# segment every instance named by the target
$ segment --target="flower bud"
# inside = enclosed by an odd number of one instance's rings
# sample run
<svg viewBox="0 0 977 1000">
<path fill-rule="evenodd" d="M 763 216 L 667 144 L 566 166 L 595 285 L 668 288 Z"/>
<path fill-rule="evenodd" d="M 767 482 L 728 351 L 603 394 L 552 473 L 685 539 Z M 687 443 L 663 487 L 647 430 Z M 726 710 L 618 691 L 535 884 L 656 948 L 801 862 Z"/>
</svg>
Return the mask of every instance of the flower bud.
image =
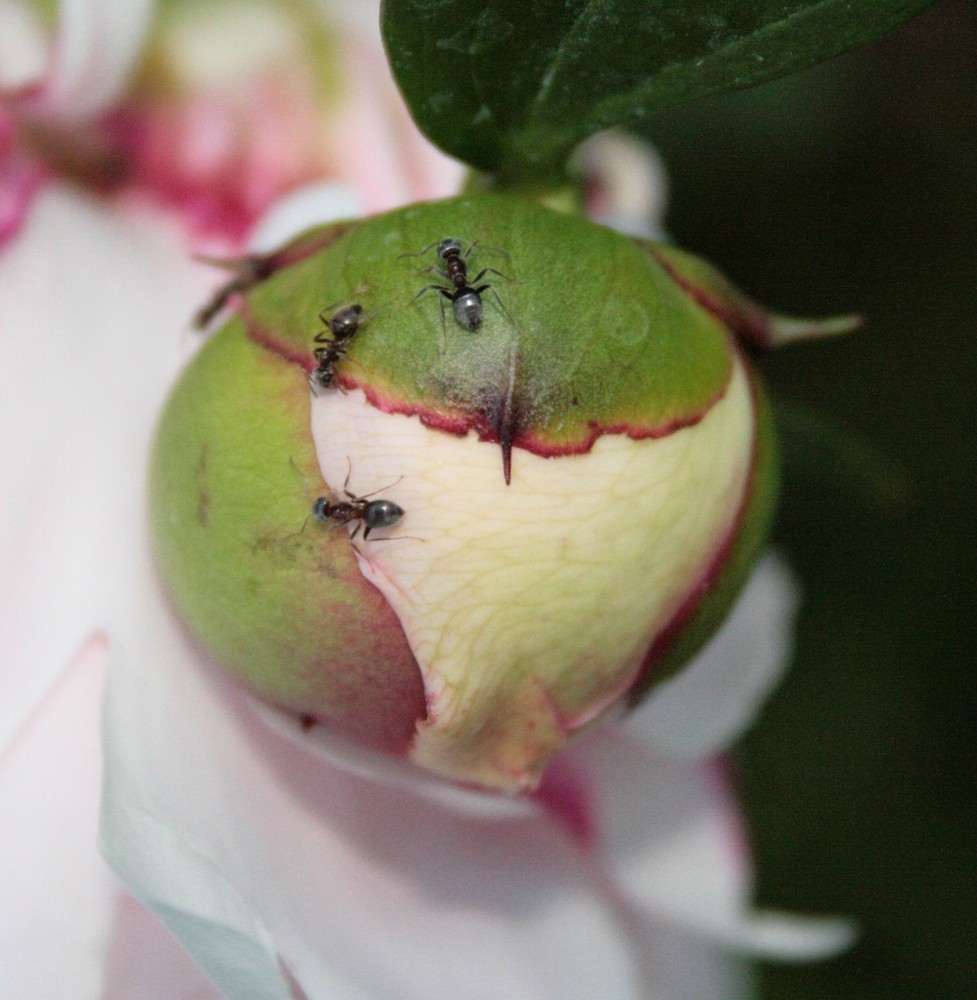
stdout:
<svg viewBox="0 0 977 1000">
<path fill-rule="evenodd" d="M 530 790 L 569 737 L 617 704 L 632 705 L 685 662 L 721 622 L 763 541 L 774 495 L 775 459 L 762 394 L 734 339 L 737 316 L 748 314 L 753 334 L 765 315 L 716 279 L 697 287 L 694 259 L 526 201 L 478 194 L 310 231 L 252 268 L 257 280 L 239 296 L 237 314 L 201 351 L 178 383 L 162 419 L 152 467 L 152 517 L 161 573 L 181 618 L 214 658 L 264 699 L 371 747 L 402 755 L 442 776 L 508 791 Z"/>
</svg>

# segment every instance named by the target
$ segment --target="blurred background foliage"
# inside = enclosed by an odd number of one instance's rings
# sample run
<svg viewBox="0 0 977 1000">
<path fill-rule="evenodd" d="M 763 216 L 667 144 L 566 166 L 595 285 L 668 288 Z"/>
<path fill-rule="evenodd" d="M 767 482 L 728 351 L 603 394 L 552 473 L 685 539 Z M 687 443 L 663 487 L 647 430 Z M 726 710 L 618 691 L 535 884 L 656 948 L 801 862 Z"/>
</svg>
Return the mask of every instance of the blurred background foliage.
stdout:
<svg viewBox="0 0 977 1000">
<path fill-rule="evenodd" d="M 802 578 L 805 595 L 793 670 L 737 753 L 759 864 L 759 901 L 770 906 L 856 916 L 864 931 L 857 949 L 823 966 L 767 966 L 761 971 L 763 1000 L 942 1000 L 977 997 L 977 668 L 977 517 L 977 5 L 971 0 L 944 0 L 891 35 L 829 64 L 757 89 L 700 102 L 655 120 L 642 129 L 663 153 L 673 179 L 668 226 L 678 243 L 716 262 L 739 285 L 768 306 L 797 314 L 861 312 L 866 328 L 844 340 L 789 348 L 761 362 L 787 429 L 785 486 L 776 536 Z M 842 445 L 809 421 L 812 410 L 855 434 Z"/>
</svg>

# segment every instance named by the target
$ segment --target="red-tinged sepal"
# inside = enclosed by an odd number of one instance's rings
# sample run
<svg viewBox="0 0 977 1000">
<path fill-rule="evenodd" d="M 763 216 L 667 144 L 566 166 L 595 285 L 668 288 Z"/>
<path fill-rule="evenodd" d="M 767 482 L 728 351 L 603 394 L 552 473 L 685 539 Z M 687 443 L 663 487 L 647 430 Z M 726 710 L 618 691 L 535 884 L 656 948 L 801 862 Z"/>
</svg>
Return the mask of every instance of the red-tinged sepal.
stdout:
<svg viewBox="0 0 977 1000">
<path fill-rule="evenodd" d="M 829 338 L 853 332 L 863 323 L 863 317 L 853 314 L 822 318 L 792 317 L 767 310 L 748 297 L 707 261 L 672 246 L 648 243 L 646 248 L 669 272 L 677 283 L 700 305 L 722 321 L 745 346 L 762 350 L 772 350 L 794 342 Z"/>
</svg>

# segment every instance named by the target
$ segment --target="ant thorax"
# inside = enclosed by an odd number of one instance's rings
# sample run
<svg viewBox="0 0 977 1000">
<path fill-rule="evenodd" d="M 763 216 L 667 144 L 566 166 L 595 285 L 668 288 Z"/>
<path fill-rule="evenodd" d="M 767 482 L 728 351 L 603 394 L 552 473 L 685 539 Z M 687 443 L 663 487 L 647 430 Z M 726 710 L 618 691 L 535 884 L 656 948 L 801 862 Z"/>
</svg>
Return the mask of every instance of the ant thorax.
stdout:
<svg viewBox="0 0 977 1000">
<path fill-rule="evenodd" d="M 358 331 L 364 318 L 363 307 L 358 303 L 341 308 L 328 317 L 328 307 L 318 315 L 327 328 L 314 337 L 314 342 L 325 345 L 313 350 L 316 366 L 309 376 L 309 381 L 313 388 L 328 388 L 336 384 L 335 366 L 341 360 L 347 357 L 346 345 Z"/>
<path fill-rule="evenodd" d="M 478 283 L 488 274 L 493 274 L 508 280 L 506 275 L 494 268 L 484 267 L 470 280 L 468 276 L 467 258 L 478 244 L 473 242 L 467 244 L 469 249 L 463 250 L 466 242 L 457 238 L 445 238 L 436 244 L 432 243 L 419 253 L 402 254 L 401 257 L 422 257 L 436 246 L 438 256 L 445 263 L 443 268 L 435 265 L 422 269 L 418 274 L 434 272 L 448 284 L 431 284 L 420 290 L 414 298 L 418 299 L 428 291 L 437 291 L 443 299 L 451 302 L 456 319 L 460 325 L 469 330 L 477 330 L 482 324 L 484 313 L 483 293 L 491 291 L 501 310 L 512 323 L 512 318 L 491 282 Z M 483 249 L 500 254 L 508 258 L 508 254 L 494 247 L 483 247 Z M 444 306 L 442 300 L 442 325 L 444 320 Z"/>
</svg>

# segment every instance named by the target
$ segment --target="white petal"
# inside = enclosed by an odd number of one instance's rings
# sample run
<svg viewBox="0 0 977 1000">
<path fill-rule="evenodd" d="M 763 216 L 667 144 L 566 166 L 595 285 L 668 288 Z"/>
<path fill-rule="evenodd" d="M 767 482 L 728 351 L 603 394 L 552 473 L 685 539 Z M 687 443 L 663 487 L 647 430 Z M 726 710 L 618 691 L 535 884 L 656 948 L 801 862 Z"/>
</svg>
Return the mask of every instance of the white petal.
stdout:
<svg viewBox="0 0 977 1000">
<path fill-rule="evenodd" d="M 792 627 L 799 599 L 796 584 L 785 562 L 773 553 L 762 559 L 725 624 L 697 657 L 673 678 L 663 684 L 622 723 L 656 750 L 677 757 L 692 758 L 709 756 L 730 745 L 752 724 L 762 705 L 787 668 L 792 650 Z"/>
<path fill-rule="evenodd" d="M 570 753 L 570 758 L 588 773 L 591 785 L 599 791 L 599 805 L 592 823 L 596 832 L 594 850 L 625 902 L 628 914 L 640 924 L 645 921 L 649 936 L 654 936 L 663 921 L 738 952 L 790 959 L 811 959 L 831 956 L 852 945 L 855 929 L 849 920 L 757 912 L 751 907 L 752 871 L 749 850 L 722 762 L 688 763 L 658 759 L 625 733 L 609 729 L 585 737 Z"/>
<path fill-rule="evenodd" d="M 54 187 L 39 198 L 25 228 L 0 257 L 0 332 L 5 352 L 0 374 L 0 457 L 7 487 L 0 496 L 0 604 L 5 610 L 0 622 L 0 746 L 27 717 L 84 637 L 105 620 L 119 589 L 120 552 L 115 525 L 142 499 L 141 484 L 150 437 L 167 385 L 192 342 L 184 327 L 194 305 L 204 297 L 206 270 L 189 262 L 173 231 L 153 216 L 131 221 L 106 215 L 99 204 Z"/>
<path fill-rule="evenodd" d="M 542 819 L 482 822 L 458 816 L 416 796 L 342 773 L 309 752 L 277 737 L 254 716 L 231 683 L 194 665 L 191 649 L 169 620 L 147 570 L 129 589 L 143 601 L 136 626 L 115 630 L 120 639 L 107 702 L 107 772 L 103 840 L 109 859 L 133 889 L 183 941 L 219 987 L 231 997 L 287 997 L 277 964 L 280 955 L 310 999 L 371 997 L 633 997 L 627 947 L 579 871 L 576 854 L 553 825 Z"/>
<path fill-rule="evenodd" d="M 668 181 L 665 165 L 655 148 L 636 136 L 616 129 L 597 134 L 582 144 L 574 155 L 577 164 L 591 182 L 595 190 L 587 210 L 595 220 L 622 232 L 649 239 L 664 240 L 663 220 L 667 203 Z"/>
<path fill-rule="evenodd" d="M 98 720 L 104 670 L 105 639 L 97 635 L 87 642 L 40 706 L 0 756 L 0 977 L 4 996 L 21 1000 L 88 1000 L 98 994 L 102 973 L 102 958 L 111 930 L 114 880 L 95 850 L 100 760 Z"/>
<path fill-rule="evenodd" d="M 42 75 L 46 58 L 43 35 L 35 10 L 24 0 L 4 0 L 0 5 L 0 90 L 13 90 L 30 85 Z"/>
<path fill-rule="evenodd" d="M 52 61 L 42 96 L 42 105 L 45 112 L 63 118 L 82 118 L 101 109 L 119 94 L 139 55 L 152 13 L 152 0 L 60 0 Z"/>
<path fill-rule="evenodd" d="M 119 891 L 116 898 L 113 933 L 105 957 L 104 977 L 99 1000 L 224 1000 L 214 988 L 176 940 L 145 907 L 127 893 Z M 165 996 L 161 998 L 161 986 L 166 983 Z"/>
<path fill-rule="evenodd" d="M 250 252 L 265 253 L 272 251 L 303 231 L 314 226 L 336 220 L 355 217 L 362 211 L 359 195 L 351 187 L 326 181 L 304 186 L 292 191 L 274 204 L 257 223 L 248 240 Z"/>
<path fill-rule="evenodd" d="M 252 706 L 257 715 L 276 733 L 318 755 L 332 766 L 364 779 L 410 792 L 468 818 L 506 818 L 534 816 L 539 810 L 530 798 L 502 796 L 479 788 L 447 783 L 424 769 L 418 768 L 408 761 L 355 744 L 321 726 L 306 731 L 298 718 L 271 706 L 255 701 Z"/>
</svg>

